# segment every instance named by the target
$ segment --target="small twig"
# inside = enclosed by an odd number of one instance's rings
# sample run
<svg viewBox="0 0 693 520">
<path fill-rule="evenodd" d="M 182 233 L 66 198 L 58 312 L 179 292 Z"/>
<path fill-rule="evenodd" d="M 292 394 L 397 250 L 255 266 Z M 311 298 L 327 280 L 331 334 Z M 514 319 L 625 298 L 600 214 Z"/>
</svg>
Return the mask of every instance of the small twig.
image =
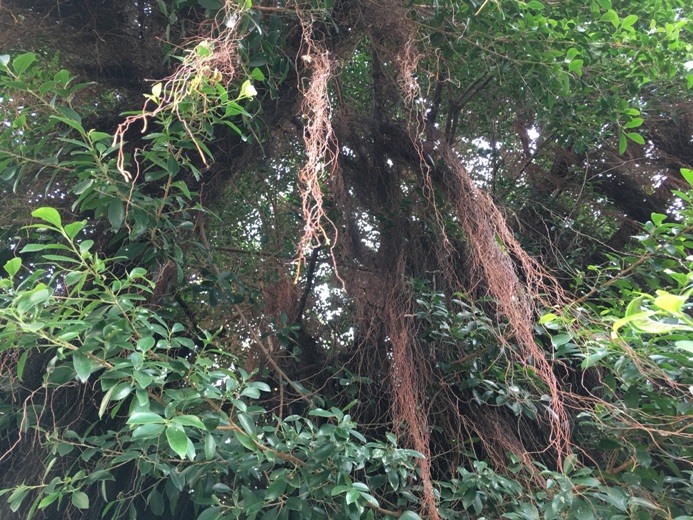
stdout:
<svg viewBox="0 0 693 520">
<path fill-rule="evenodd" d="M 571 303 L 571 305 L 579 305 L 590 298 L 597 293 L 629 274 L 652 256 L 650 253 L 646 253 L 635 261 L 627 268 L 618 273 L 617 275 L 594 288 L 584 295 Z"/>
</svg>

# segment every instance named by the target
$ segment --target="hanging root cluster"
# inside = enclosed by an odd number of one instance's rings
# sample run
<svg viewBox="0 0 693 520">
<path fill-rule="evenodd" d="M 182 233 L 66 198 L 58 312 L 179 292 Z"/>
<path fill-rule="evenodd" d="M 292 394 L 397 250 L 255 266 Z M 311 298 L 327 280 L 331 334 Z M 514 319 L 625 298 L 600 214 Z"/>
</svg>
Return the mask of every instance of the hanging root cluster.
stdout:
<svg viewBox="0 0 693 520">
<path fill-rule="evenodd" d="M 308 252 L 312 249 L 321 245 L 331 245 L 332 249 L 336 241 L 337 228 L 324 212 L 322 182 L 325 178 L 325 173 L 333 174 L 337 166 L 338 146 L 332 127 L 331 116 L 331 107 L 328 88 L 333 66 L 328 50 L 319 42 L 313 38 L 313 23 L 299 15 L 302 31 L 302 45 L 299 53 L 301 64 L 296 66 L 306 71 L 306 78 L 298 79 L 303 98 L 302 107 L 302 114 L 305 121 L 303 136 L 305 147 L 306 161 L 298 173 L 298 179 L 302 203 L 303 233 L 299 242 L 297 279 Z M 330 233 L 324 228 L 325 222 L 330 226 Z M 335 234 L 334 239 L 330 240 L 330 234 Z M 303 79 L 307 81 L 306 85 L 302 84 Z"/>
<path fill-rule="evenodd" d="M 498 320 L 507 322 L 509 333 L 501 338 L 513 358 L 524 366 L 532 377 L 534 373 L 551 397 L 551 404 L 548 410 L 548 419 L 551 426 L 550 448 L 555 449 L 558 465 L 571 451 L 569 421 L 559 383 L 543 350 L 535 341 L 533 328 L 536 315 L 536 302 L 555 304 L 562 301 L 562 292 L 557 282 L 532 258 L 526 253 L 509 228 L 502 213 L 487 194 L 475 186 L 455 151 L 426 119 L 425 107 L 417 109 L 416 104 L 422 97 L 416 74 L 420 57 L 416 48 L 415 34 L 412 30 L 400 44 L 400 50 L 396 60 L 399 68 L 399 82 L 403 101 L 409 112 L 409 135 L 419 161 L 422 188 L 438 225 L 442 251 L 448 254 L 453 253 L 443 222 L 442 215 L 433 196 L 435 190 L 430 159 L 435 156 L 444 172 L 436 177 L 455 212 L 468 243 L 468 250 L 472 273 L 471 285 L 484 287 L 495 303 Z M 454 275 L 447 281 L 458 290 L 463 290 Z"/>
<path fill-rule="evenodd" d="M 445 148 L 444 159 L 451 173 L 447 177 L 447 186 L 457 211 L 457 215 L 468 239 L 473 267 L 496 304 L 498 317 L 507 321 L 510 333 L 504 339 L 513 357 L 539 378 L 548 391 L 551 398 L 551 405 L 548 411 L 548 418 L 551 425 L 551 446 L 555 449 L 559 467 L 564 457 L 571 452 L 569 422 L 558 381 L 544 351 L 535 341 L 533 327 L 536 315 L 535 302 L 541 301 L 545 294 L 559 300 L 561 293 L 559 287 L 544 271 L 539 264 L 526 253 L 513 235 L 500 211 L 488 195 L 474 186 L 470 178 L 451 149 Z M 523 282 L 518 275 L 517 268 L 523 275 Z"/>
<path fill-rule="evenodd" d="M 416 347 L 411 321 L 405 316 L 411 316 L 411 304 L 407 296 L 407 290 L 402 284 L 404 277 L 404 262 L 400 261 L 392 283 L 392 291 L 385 303 L 386 325 L 392 347 L 391 382 L 393 397 L 393 427 L 396 432 L 404 432 L 414 449 L 423 455 L 418 461 L 423 490 L 422 497 L 422 509 L 426 517 L 435 520 L 439 519 L 431 474 L 431 458 L 429 426 L 424 402 L 426 386 L 428 382 L 424 368 L 424 364 L 419 361 L 420 353 Z"/>
</svg>

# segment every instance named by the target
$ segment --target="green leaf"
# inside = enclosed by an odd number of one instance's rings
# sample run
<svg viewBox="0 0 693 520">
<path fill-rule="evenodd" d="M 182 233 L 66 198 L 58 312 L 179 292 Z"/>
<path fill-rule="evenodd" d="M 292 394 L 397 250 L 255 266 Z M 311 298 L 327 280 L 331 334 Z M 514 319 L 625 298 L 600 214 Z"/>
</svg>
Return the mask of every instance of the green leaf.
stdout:
<svg viewBox="0 0 693 520">
<path fill-rule="evenodd" d="M 114 391 L 117 386 L 112 386 L 106 393 L 103 397 L 98 411 L 98 417 L 101 419 L 105 413 Z"/>
<path fill-rule="evenodd" d="M 653 510 L 658 510 L 661 508 L 646 499 L 639 497 L 635 496 L 630 498 L 628 502 L 629 506 L 633 506 L 634 505 L 647 508 Z"/>
<path fill-rule="evenodd" d="M 255 68 L 251 71 L 250 75 L 252 79 L 259 81 L 263 81 L 266 79 L 264 74 L 259 68 Z"/>
<path fill-rule="evenodd" d="M 205 437 L 204 446 L 205 459 L 209 461 L 213 459 L 216 453 L 216 442 L 213 435 L 211 433 L 207 433 Z"/>
<path fill-rule="evenodd" d="M 572 339 L 570 334 L 562 333 L 552 337 L 551 342 L 554 347 L 558 347 L 567 343 Z"/>
<path fill-rule="evenodd" d="M 44 497 L 39 503 L 38 505 L 38 509 L 44 509 L 50 505 L 63 495 L 62 494 L 62 493 L 57 492 L 53 492 Z"/>
<path fill-rule="evenodd" d="M 149 350 L 154 346 L 156 342 L 154 336 L 146 336 L 137 341 L 137 349 L 143 352 L 147 352 Z"/>
<path fill-rule="evenodd" d="M 650 217 L 652 222 L 657 226 L 661 226 L 664 221 L 666 220 L 667 216 L 668 215 L 664 214 L 653 212 Z"/>
<path fill-rule="evenodd" d="M 658 296 L 655 298 L 653 304 L 657 307 L 673 314 L 679 314 L 687 300 L 687 297 L 672 294 L 665 291 L 658 291 Z"/>
<path fill-rule="evenodd" d="M 247 449 L 253 452 L 257 452 L 258 448 L 252 438 L 244 433 L 234 430 L 234 434 L 238 441 Z"/>
<path fill-rule="evenodd" d="M 18 56 L 12 61 L 12 65 L 16 73 L 20 75 L 27 70 L 36 59 L 36 55 L 31 52 L 27 52 L 29 53 L 22 54 Z"/>
<path fill-rule="evenodd" d="M 22 503 L 24 499 L 27 495 L 31 489 L 23 485 L 20 485 L 13 491 L 8 499 L 10 506 L 11 511 L 14 513 L 18 510 Z"/>
<path fill-rule="evenodd" d="M 676 325 L 669 324 L 652 320 L 650 317 L 654 315 L 654 311 L 644 311 L 626 316 L 613 323 L 613 331 L 615 333 L 626 324 L 630 324 L 634 328 L 642 332 L 655 334 L 671 332 L 675 330 Z"/>
<path fill-rule="evenodd" d="M 575 59 L 570 62 L 569 67 L 569 72 L 573 72 L 579 76 L 582 76 L 583 72 L 582 69 L 584 61 L 585 60 L 579 59 Z"/>
<path fill-rule="evenodd" d="M 601 482 L 597 479 L 593 477 L 571 477 L 571 482 L 575 485 L 579 486 L 594 487 L 601 485 Z"/>
<path fill-rule="evenodd" d="M 82 129 L 81 120 L 82 122 L 81 116 L 73 109 L 69 107 L 63 106 L 56 106 L 56 109 L 64 116 L 69 119 L 73 121 L 77 124 L 78 129 Z"/>
<path fill-rule="evenodd" d="M 51 294 L 50 290 L 44 287 L 45 288 L 38 288 L 27 294 L 23 295 L 19 298 L 17 298 L 17 311 L 24 313 L 50 299 Z"/>
<path fill-rule="evenodd" d="M 625 152 L 627 148 L 627 141 L 626 136 L 624 132 L 620 131 L 619 134 L 619 139 L 618 154 L 622 156 Z"/>
<path fill-rule="evenodd" d="M 322 409 L 321 410 L 320 408 L 309 411 L 308 415 L 329 418 L 334 418 L 335 414 L 332 412 Z"/>
<path fill-rule="evenodd" d="M 283 495 L 285 491 L 287 484 L 287 480 L 284 478 L 278 478 L 268 487 L 265 493 L 265 501 L 272 501 Z"/>
<path fill-rule="evenodd" d="M 12 279 L 17 273 L 21 267 L 22 261 L 20 257 L 15 257 L 5 263 L 4 269 Z"/>
<path fill-rule="evenodd" d="M 151 384 L 154 379 L 151 375 L 145 372 L 141 371 L 134 371 L 133 374 L 133 378 L 137 384 L 141 389 L 145 389 Z"/>
<path fill-rule="evenodd" d="M 640 134 L 632 132 L 633 133 L 627 133 L 627 137 L 633 141 L 641 145 L 645 145 L 645 141 L 644 139 Z"/>
<path fill-rule="evenodd" d="M 361 497 L 361 492 L 353 488 L 346 492 L 345 499 L 347 505 L 357 502 Z"/>
<path fill-rule="evenodd" d="M 232 492 L 232 489 L 227 485 L 223 483 L 217 482 L 219 483 L 215 483 L 212 487 L 212 490 L 216 493 L 228 493 Z"/>
<path fill-rule="evenodd" d="M 571 455 L 567 456 L 565 460 L 563 462 L 563 471 L 566 475 L 572 473 L 573 469 L 575 468 L 575 464 L 577 459 L 575 455 L 571 454 Z"/>
<path fill-rule="evenodd" d="M 166 428 L 166 438 L 171 449 L 182 459 L 184 459 L 187 453 L 188 443 L 188 438 L 184 431 L 178 428 L 170 426 Z"/>
<path fill-rule="evenodd" d="M 72 188 L 72 192 L 78 195 L 82 194 L 94 184 L 94 179 L 87 179 L 77 184 Z"/>
<path fill-rule="evenodd" d="M 92 366 L 91 362 L 87 356 L 80 352 L 75 352 L 72 357 L 73 366 L 77 374 L 77 376 L 80 382 L 85 383 L 88 379 L 92 371 Z"/>
<path fill-rule="evenodd" d="M 207 430 L 204 424 L 197 416 L 191 415 L 180 415 L 182 416 L 177 416 L 172 419 L 172 422 L 178 423 L 182 425 L 194 427 L 203 430 Z"/>
<path fill-rule="evenodd" d="M 133 430 L 132 435 L 132 439 L 149 439 L 158 437 L 164 430 L 165 426 L 164 424 L 142 424 Z"/>
<path fill-rule="evenodd" d="M 120 199 L 114 199 L 109 203 L 108 210 L 108 219 L 112 227 L 117 230 L 120 229 L 124 219 L 124 214 L 125 210 L 123 201 Z"/>
<path fill-rule="evenodd" d="M 581 500 L 575 500 L 571 509 L 572 514 L 576 520 L 596 520 L 594 513 L 593 506 L 585 501 Z M 573 479 L 572 482 L 576 482 Z"/>
<path fill-rule="evenodd" d="M 152 412 L 134 412 L 130 417 L 127 422 L 127 424 L 162 424 L 165 422 L 164 418 L 157 414 Z"/>
<path fill-rule="evenodd" d="M 75 238 L 78 233 L 86 226 L 86 221 L 80 221 L 76 222 L 73 222 L 64 226 L 64 230 L 67 235 L 71 240 Z"/>
<path fill-rule="evenodd" d="M 255 425 L 251 417 L 244 413 L 239 413 L 237 418 L 239 422 L 247 434 L 251 435 L 255 435 Z"/>
<path fill-rule="evenodd" d="M 599 361 L 609 355 L 609 351 L 605 349 L 601 349 L 601 350 L 589 355 L 582 361 L 581 366 L 583 370 L 591 367 L 596 366 Z"/>
<path fill-rule="evenodd" d="M 72 505 L 79 509 L 89 509 L 89 497 L 85 492 L 77 491 L 72 494 L 71 501 Z"/>
<path fill-rule="evenodd" d="M 693 189 L 693 170 L 685 168 L 681 168 L 680 172 L 681 174 Z"/>
<path fill-rule="evenodd" d="M 624 125 L 624 129 L 628 129 L 640 127 L 643 123 L 644 122 L 643 118 L 638 117 L 634 117 Z"/>
<path fill-rule="evenodd" d="M 130 383 L 124 382 L 116 386 L 111 398 L 114 401 L 119 401 L 125 398 L 132 392 L 133 388 Z"/>
<path fill-rule="evenodd" d="M 611 9 L 609 9 L 600 19 L 600 21 L 606 21 L 611 22 L 616 29 L 619 25 L 619 19 L 618 15 L 615 10 Z"/>
<path fill-rule="evenodd" d="M 53 247 L 53 244 L 41 244 L 31 243 L 33 244 L 28 244 L 21 249 L 20 253 L 26 253 L 42 251 L 42 250 L 49 249 Z"/>
<path fill-rule="evenodd" d="M 219 520 L 222 514 L 222 510 L 219 507 L 216 506 L 203 510 L 197 518 L 197 520 Z"/>
<path fill-rule="evenodd" d="M 76 121 L 71 117 L 65 116 L 58 116 L 52 115 L 51 119 L 58 121 L 76 130 L 81 133 L 84 133 L 85 131 L 84 127 L 80 123 Z"/>
<path fill-rule="evenodd" d="M 160 81 L 154 85 L 153 86 L 151 91 L 154 98 L 157 99 L 159 98 L 162 92 L 163 85 Z"/>
<path fill-rule="evenodd" d="M 58 228 L 62 227 L 61 219 L 60 215 L 56 209 L 49 207 L 42 207 L 37 209 L 32 212 L 32 216 L 40 219 L 53 225 Z"/>
<path fill-rule="evenodd" d="M 559 316 L 553 313 L 548 313 L 544 315 L 539 319 L 539 324 L 544 325 L 560 319 Z"/>
<path fill-rule="evenodd" d="M 631 28 L 637 21 L 639 16 L 635 15 L 631 14 L 631 15 L 626 16 L 621 23 L 621 27 L 624 28 Z"/>
<path fill-rule="evenodd" d="M 166 162 L 166 169 L 169 174 L 173 176 L 177 174 L 180 170 L 180 164 L 173 155 L 169 155 Z"/>
<path fill-rule="evenodd" d="M 23 375 L 27 360 L 29 352 L 28 350 L 25 350 L 21 355 L 17 363 L 17 377 L 20 381 L 23 379 Z"/>
<path fill-rule="evenodd" d="M 157 516 L 162 516 L 165 510 L 165 505 L 161 494 L 154 488 L 147 498 L 147 502 L 153 514 Z"/>
</svg>

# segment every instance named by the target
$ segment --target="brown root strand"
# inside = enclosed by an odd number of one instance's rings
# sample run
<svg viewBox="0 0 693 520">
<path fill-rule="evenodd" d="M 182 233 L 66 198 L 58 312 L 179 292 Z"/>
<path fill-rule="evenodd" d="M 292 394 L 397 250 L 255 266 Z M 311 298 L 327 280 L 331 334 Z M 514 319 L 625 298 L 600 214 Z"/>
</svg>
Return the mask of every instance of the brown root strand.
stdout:
<svg viewBox="0 0 693 520">
<path fill-rule="evenodd" d="M 426 386 L 426 379 L 422 364 L 418 362 L 413 352 L 413 336 L 410 322 L 410 304 L 404 297 L 406 290 L 398 283 L 394 283 L 392 292 L 385 304 L 387 330 L 392 347 L 391 382 L 394 401 L 394 431 L 405 430 L 413 448 L 424 456 L 417 460 L 423 487 L 422 508 L 426 517 L 435 520 L 439 519 L 432 481 L 431 470 L 430 438 L 427 415 L 424 411 L 422 393 Z M 403 262 L 399 263 L 398 273 L 403 273 Z"/>
<path fill-rule="evenodd" d="M 312 37 L 313 24 L 301 19 L 302 33 L 302 48 L 300 53 L 303 66 L 310 76 L 306 87 L 301 87 L 303 98 L 302 111 L 306 122 L 303 133 L 306 157 L 306 162 L 298 173 L 298 178 L 302 201 L 303 233 L 299 241 L 298 254 L 299 273 L 308 251 L 323 244 L 331 244 L 332 249 L 336 240 L 337 229 L 327 216 L 323 206 L 323 193 L 321 185 L 327 171 L 331 178 L 337 166 L 338 146 L 332 127 L 328 86 L 331 78 L 333 65 L 327 49 Z M 323 222 L 328 222 L 335 239 L 331 241 L 329 232 L 324 228 Z"/>
</svg>

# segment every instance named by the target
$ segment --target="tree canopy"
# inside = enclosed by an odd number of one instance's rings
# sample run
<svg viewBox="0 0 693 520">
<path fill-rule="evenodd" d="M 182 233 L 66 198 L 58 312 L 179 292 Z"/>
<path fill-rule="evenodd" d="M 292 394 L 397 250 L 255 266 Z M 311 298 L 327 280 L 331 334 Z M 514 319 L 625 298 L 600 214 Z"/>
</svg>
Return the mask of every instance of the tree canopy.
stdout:
<svg viewBox="0 0 693 520">
<path fill-rule="evenodd" d="M 35 519 L 376 519 L 689 519 L 693 514 L 692 415 L 693 361 L 693 101 L 692 23 L 684 1 L 358 0 L 33 0 L 7 0 L 0 4 L 0 415 L 0 517 Z"/>
</svg>

